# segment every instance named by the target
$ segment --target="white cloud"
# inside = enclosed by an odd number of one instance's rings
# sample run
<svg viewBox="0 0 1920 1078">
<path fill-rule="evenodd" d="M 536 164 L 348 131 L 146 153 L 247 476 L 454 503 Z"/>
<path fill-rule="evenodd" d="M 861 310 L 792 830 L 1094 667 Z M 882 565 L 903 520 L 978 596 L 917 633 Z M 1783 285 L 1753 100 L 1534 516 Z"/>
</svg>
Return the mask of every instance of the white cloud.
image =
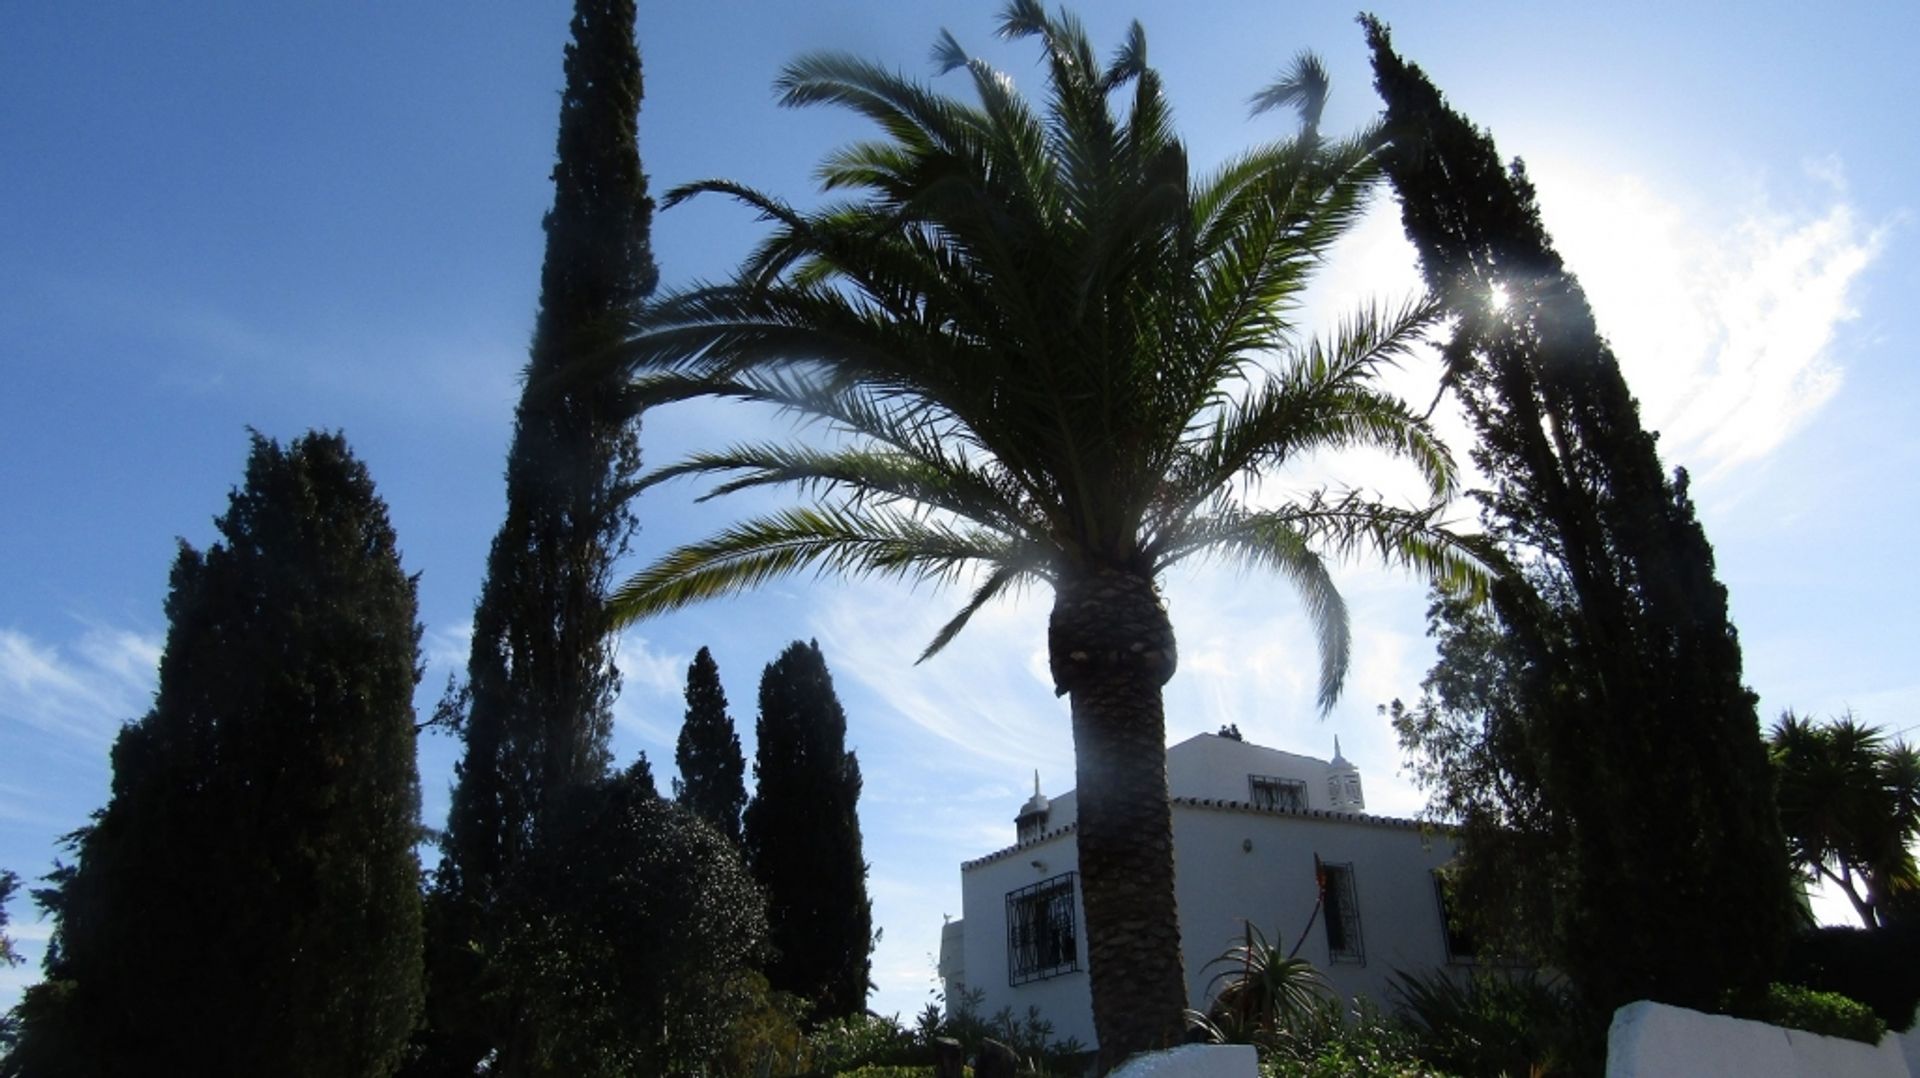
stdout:
<svg viewBox="0 0 1920 1078">
<path fill-rule="evenodd" d="M 429 627 L 424 631 L 421 648 L 423 660 L 430 672 L 423 680 L 432 681 L 438 671 L 464 673 L 470 658 L 472 635 L 472 624 L 470 620 L 450 627 Z"/>
<path fill-rule="evenodd" d="M 615 659 L 621 671 L 626 689 L 642 688 L 657 696 L 678 699 L 684 694 L 686 671 L 692 660 L 691 656 L 656 651 L 648 638 L 629 629 L 617 638 Z"/>
<path fill-rule="evenodd" d="M 160 639 L 121 629 L 90 626 L 70 647 L 51 646 L 13 628 L 0 629 L 0 719 L 21 723 L 41 731 L 94 744 L 108 744 L 123 722 L 137 717 L 145 708 L 154 684 L 161 646 Z"/>
<path fill-rule="evenodd" d="M 1732 209 L 1688 207 L 1656 192 L 1637 176 L 1596 177 L 1568 163 L 1534 163 L 1544 218 L 1570 268 L 1579 276 L 1641 406 L 1644 424 L 1662 432 L 1662 454 L 1669 465 L 1688 465 L 1708 479 L 1767 455 L 1812 419 L 1840 388 L 1844 373 L 1831 348 L 1840 326 L 1855 317 L 1854 286 L 1885 243 L 1888 227 L 1867 225 L 1846 200 L 1836 161 L 1814 163 L 1807 169 L 1822 189 L 1820 209 L 1779 209 L 1762 193 Z"/>
<path fill-rule="evenodd" d="M 1055 700 L 1046 672 L 1044 633 L 1048 596 L 1033 594 L 992 605 L 976 614 L 966 630 L 944 652 L 916 666 L 918 655 L 966 597 L 962 587 L 909 591 L 896 585 L 869 582 L 822 590 L 823 607 L 812 623 L 824 649 L 834 657 L 835 676 L 855 679 L 892 711 L 932 738 L 949 756 L 944 766 L 964 769 L 972 785 L 988 779 L 1012 780 L 1039 766 L 1048 775 L 1071 775 L 1071 745 L 1065 702 Z"/>
<path fill-rule="evenodd" d="M 1691 205 L 1657 192 L 1637 175 L 1603 175 L 1572 161 L 1547 157 L 1529 160 L 1547 226 L 1569 267 L 1579 278 L 1642 406 L 1643 423 L 1662 432 L 1662 454 L 1670 465 L 1688 464 L 1703 478 L 1715 477 L 1771 453 L 1811 420 L 1841 387 L 1845 373 L 1832 348 L 1841 326 L 1855 317 L 1858 281 L 1886 244 L 1891 224 L 1865 222 L 1847 199 L 1843 165 L 1831 158 L 1806 162 L 1803 169 L 1817 191 L 1813 200 L 1785 209 L 1762 189 L 1725 205 Z M 1341 315 L 1367 302 L 1393 303 L 1422 289 L 1416 254 L 1402 232 L 1395 202 L 1381 197 L 1356 229 L 1335 248 L 1311 295 L 1304 328 L 1325 330 Z M 1381 460 L 1344 461 L 1324 472 L 1354 486 L 1405 496 L 1404 467 Z M 1437 367 L 1429 354 L 1387 374 L 1383 384 L 1424 410 L 1437 383 Z M 1470 440 L 1455 408 L 1436 413 L 1442 435 L 1463 457 Z"/>
</svg>

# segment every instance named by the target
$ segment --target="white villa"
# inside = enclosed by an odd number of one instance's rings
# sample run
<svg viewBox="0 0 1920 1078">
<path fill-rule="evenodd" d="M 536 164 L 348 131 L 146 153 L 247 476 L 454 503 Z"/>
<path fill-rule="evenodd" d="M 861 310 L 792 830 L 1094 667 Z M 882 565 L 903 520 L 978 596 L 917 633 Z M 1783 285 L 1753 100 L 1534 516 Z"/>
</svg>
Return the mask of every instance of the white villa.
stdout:
<svg viewBox="0 0 1920 1078">
<path fill-rule="evenodd" d="M 1336 751 L 1331 762 L 1204 733 L 1168 748 L 1168 783 L 1172 799 L 1177 898 L 1190 1006 L 1204 1010 L 1214 973 L 1207 964 L 1244 935 L 1243 922 L 1253 922 L 1273 945 L 1289 950 L 1305 936 L 1298 954 L 1318 966 L 1338 992 L 1388 1005 L 1388 980 L 1395 971 L 1423 972 L 1470 959 L 1466 942 L 1448 933 L 1435 872 L 1453 856 L 1451 836 L 1414 821 L 1366 813 L 1359 771 Z M 962 864 L 963 915 L 942 930 L 939 970 L 949 1002 L 968 989 L 983 993 L 981 1012 L 990 1015 L 1009 1005 L 1018 1016 L 1034 1005 L 1054 1026 L 1055 1036 L 1094 1044 L 1077 861 L 1075 795 L 1042 796 L 1036 776 L 1034 795 L 1016 816 L 1015 844 Z M 1317 915 L 1316 857 L 1327 879 L 1327 902 Z"/>
</svg>

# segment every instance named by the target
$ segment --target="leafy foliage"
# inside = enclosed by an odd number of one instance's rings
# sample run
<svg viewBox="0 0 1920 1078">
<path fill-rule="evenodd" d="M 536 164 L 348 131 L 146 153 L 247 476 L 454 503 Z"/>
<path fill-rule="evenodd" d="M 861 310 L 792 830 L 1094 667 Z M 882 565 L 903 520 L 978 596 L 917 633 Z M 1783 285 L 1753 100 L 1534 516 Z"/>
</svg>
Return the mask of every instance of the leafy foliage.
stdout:
<svg viewBox="0 0 1920 1078">
<path fill-rule="evenodd" d="M 744 784 L 745 762 L 715 663 L 709 650 L 702 646 L 689 668 L 686 691 L 687 709 L 676 747 L 676 762 L 680 775 L 673 785 L 676 802 L 703 817 L 738 846 L 742 841 L 741 815 L 748 800 Z"/>
<path fill-rule="evenodd" d="M 651 204 L 637 154 L 637 116 L 643 88 L 631 0 L 581 0 L 575 5 L 560 114 L 553 207 L 544 220 L 547 241 L 538 318 L 507 464 L 506 516 L 493 542 L 475 615 L 466 683 L 451 687 L 435 721 L 464 735 L 435 893 L 432 996 L 425 1068 L 470 1069 L 492 1044 L 513 1035 L 511 1018 L 482 1007 L 485 956 L 500 953 L 492 929 L 524 915 L 500 907 L 504 895 L 521 890 L 515 876 L 538 847 L 552 806 L 572 788 L 606 779 L 612 701 L 619 688 L 603 608 L 612 562 L 623 552 L 636 523 L 627 506 L 639 462 L 637 432 L 619 377 L 578 375 L 586 360 L 607 350 L 658 280 L 650 249 Z"/>
<path fill-rule="evenodd" d="M 1773 974 L 1795 923 L 1790 880 L 1751 694 L 1743 685 L 1738 641 L 1682 471 L 1669 480 L 1584 295 L 1547 237 L 1524 168 L 1504 166 L 1489 139 L 1447 106 L 1425 75 L 1393 53 L 1384 25 L 1367 18 L 1378 88 L 1387 103 L 1385 163 L 1430 287 L 1456 320 L 1446 351 L 1448 378 L 1478 436 L 1475 460 L 1490 481 L 1481 495 L 1483 523 L 1517 565 L 1539 564 L 1555 591 L 1542 591 L 1540 577 L 1508 572 L 1492 590 L 1502 629 L 1517 652 L 1528 767 L 1507 773 L 1568 838 L 1563 857 L 1541 867 L 1555 873 L 1551 957 L 1596 1005 L 1610 1007 L 1639 997 L 1706 1007 L 1725 989 L 1759 992 Z"/>
<path fill-rule="evenodd" d="M 927 1043 L 893 1019 L 866 1013 L 831 1019 L 821 1025 L 808 1036 L 815 1067 L 829 1073 L 842 1073 L 870 1068 L 919 1063 L 925 1059 Z"/>
<path fill-rule="evenodd" d="M 1456 585 L 1476 580 L 1473 552 L 1438 525 L 1455 466 L 1423 417 L 1373 384 L 1438 318 L 1428 302 L 1362 310 L 1324 341 L 1300 340 L 1290 317 L 1320 260 L 1357 218 L 1376 171 L 1367 139 L 1322 139 L 1317 126 L 1326 86 L 1306 63 L 1261 103 L 1297 107 L 1304 123 L 1296 137 L 1251 149 L 1209 176 L 1194 177 L 1138 25 L 1103 65 L 1076 19 L 1016 0 L 1001 13 L 1001 35 L 1039 44 L 1049 87 L 1037 108 L 1006 78 L 943 34 L 935 60 L 972 89 L 972 100 L 952 99 L 854 56 L 815 53 L 790 63 L 776 85 L 786 105 L 839 105 L 875 123 L 881 136 L 830 153 L 819 173 L 836 200 L 811 211 L 724 179 L 678 188 L 668 202 L 711 192 L 737 199 L 773 225 L 731 281 L 669 294 L 653 304 L 625 349 L 637 402 L 650 406 L 701 397 L 758 402 L 825 425 L 823 444 L 748 443 L 697 453 L 642 480 L 713 477 L 716 495 L 774 485 L 800 489 L 817 504 L 773 511 L 667 553 L 619 587 L 612 602 L 620 618 L 646 617 L 806 570 L 970 585 L 972 592 L 922 655 L 944 648 L 983 605 L 1026 585 L 1054 588 L 1048 654 L 1057 692 L 1071 696 L 1080 776 L 1079 834 L 1096 1028 L 1112 1058 L 1178 1038 L 1184 997 L 1173 895 L 1160 688 L 1175 670 L 1175 642 L 1154 582 L 1170 565 L 1204 554 L 1277 571 L 1298 588 L 1321 641 L 1321 702 L 1330 706 L 1344 679 L 1351 638 L 1328 560 L 1366 551 Z M 1288 502 L 1246 496 L 1258 479 L 1307 454 L 1352 448 L 1381 450 L 1412 465 L 1435 499 L 1421 509 L 1384 505 L 1357 494 L 1319 491 Z"/>
<path fill-rule="evenodd" d="M 1421 1059 L 1444 1070 L 1473 1075 L 1597 1076 L 1604 1071 L 1608 1014 L 1587 1009 L 1564 983 L 1555 983 L 1531 971 L 1511 972 L 1477 971 L 1463 980 L 1438 971 L 1424 975 L 1395 974 L 1393 986 L 1405 1027 L 1413 1035 Z"/>
<path fill-rule="evenodd" d="M 846 719 L 818 643 L 796 641 L 764 670 L 760 685 L 755 765 L 756 792 L 744 815 L 745 847 L 754 876 L 765 887 L 773 957 L 766 971 L 773 988 L 809 1000 L 817 1019 L 848 1017 L 863 1012 L 868 989 L 873 931 L 857 812 L 861 781 L 857 757 L 845 748 Z"/>
<path fill-rule="evenodd" d="M 534 902 L 514 903 L 518 918 L 506 934 L 501 963 L 505 969 L 503 1008 L 519 1016 L 517 1035 L 501 1052 L 500 1068 L 516 1074 L 599 1076 L 696 1073 L 729 1044 L 734 1024 L 749 1017 L 751 994 L 743 989 L 762 957 L 766 935 L 763 902 L 734 845 L 693 813 L 662 800 L 638 772 L 630 771 L 617 780 L 571 792 L 551 825 L 551 841 L 537 850 L 529 868 L 567 882 Z"/>
<path fill-rule="evenodd" d="M 19 965 L 24 959 L 20 956 L 12 939 L 6 932 L 9 915 L 7 908 L 19 885 L 19 876 L 10 870 L 0 870 L 0 967 L 9 967 Z"/>
<path fill-rule="evenodd" d="M 1868 929 L 1889 924 L 1900 900 L 1920 897 L 1920 868 L 1915 867 L 1914 844 L 1920 837 L 1920 752 L 1846 715 L 1818 724 L 1785 712 L 1770 734 L 1769 747 L 1778 777 L 1777 801 L 1793 862 L 1812 879 L 1823 878 L 1842 889 Z"/>
<path fill-rule="evenodd" d="M 1840 994 L 1870 1006 L 1889 1029 L 1904 1032 L 1912 1028 L 1920 1002 L 1920 919 L 1908 916 L 1880 929 L 1825 927 L 1806 931 L 1792 944 L 1782 978 L 1789 984 Z"/>
<path fill-rule="evenodd" d="M 1552 951 L 1556 881 L 1564 878 L 1568 838 L 1563 817 L 1552 810 L 1542 790 L 1538 738 L 1528 688 L 1554 682 L 1554 673 L 1535 666 L 1493 609 L 1436 593 L 1427 612 L 1428 632 L 1436 647 L 1437 660 L 1421 684 L 1422 696 L 1412 707 L 1396 700 L 1386 707 L 1415 782 L 1428 791 L 1428 813 L 1458 828 L 1458 861 L 1448 869 L 1449 911 L 1489 957 L 1500 954 L 1536 959 Z M 1533 569 L 1536 593 L 1559 594 L 1544 569 Z"/>
<path fill-rule="evenodd" d="M 1774 1025 L 1858 1041 L 1871 1045 L 1878 1044 L 1887 1031 L 1887 1025 L 1865 1004 L 1835 992 L 1825 992 L 1793 985 L 1774 984 L 1769 986 L 1762 1003 L 1757 1006 L 1734 1008 L 1734 1014 Z"/>
<path fill-rule="evenodd" d="M 203 553 L 183 545 L 174 565 L 167 605 L 169 628 L 153 710 L 123 728 L 112 749 L 112 796 L 90 826 L 68 837 L 78 859 L 40 896 L 58 919 L 42 982 L 21 1003 L 21 1040 L 2 1069 L 8 1074 L 145 1073 L 157 1060 L 200 1074 L 385 1075 L 398 1064 L 421 1000 L 421 933 L 412 693 L 419 675 L 414 580 L 403 573 L 385 507 L 340 435 L 311 433 L 286 448 L 255 434 L 245 481 L 216 523 L 222 538 Z"/>
<path fill-rule="evenodd" d="M 959 1042 L 967 1059 L 976 1059 L 991 1040 L 1009 1048 L 1018 1062 L 1018 1073 L 1024 1078 L 1046 1078 L 1084 1074 L 1089 1053 L 1074 1037 L 1056 1041 L 1052 1024 L 1035 1005 L 1018 1015 L 1009 1005 L 990 1015 L 979 1013 L 984 994 L 978 988 L 948 1001 L 944 1015 L 931 1005 L 920 1019 L 917 1041 L 930 1046 L 934 1038 L 943 1037 Z"/>
<path fill-rule="evenodd" d="M 25 960 L 18 952 L 16 945 L 6 931 L 9 915 L 7 905 L 17 890 L 20 878 L 11 870 L 0 870 L 0 969 L 20 965 Z M 11 1012 L 0 1016 L 0 1058 L 11 1051 L 17 1040 L 18 1016 Z"/>
<path fill-rule="evenodd" d="M 1260 1061 L 1263 1078 L 1444 1078 L 1448 1076 L 1421 1061 L 1415 1036 L 1364 1000 L 1352 1009 L 1338 1000 L 1327 1000 L 1312 1011 L 1295 1017 L 1288 1025 L 1276 1031 Z"/>
</svg>

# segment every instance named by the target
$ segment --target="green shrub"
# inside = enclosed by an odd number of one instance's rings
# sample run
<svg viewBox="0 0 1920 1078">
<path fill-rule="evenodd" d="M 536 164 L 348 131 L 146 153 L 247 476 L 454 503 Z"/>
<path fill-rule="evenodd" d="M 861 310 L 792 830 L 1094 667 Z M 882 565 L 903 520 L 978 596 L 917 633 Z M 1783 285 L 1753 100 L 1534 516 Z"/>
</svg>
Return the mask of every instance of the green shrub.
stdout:
<svg viewBox="0 0 1920 1078">
<path fill-rule="evenodd" d="M 1371 1003 L 1363 1000 L 1351 1011 L 1340 1002 L 1329 1000 L 1313 1008 L 1294 1014 L 1260 1043 L 1262 1078 L 1344 1078 L 1349 1075 L 1364 1078 L 1447 1078 L 1446 1074 L 1425 1064 L 1418 1054 L 1416 1041 L 1403 1027 L 1382 1015 Z"/>
<path fill-rule="evenodd" d="M 1886 1032 L 1886 1024 L 1865 1004 L 1834 992 L 1824 992 L 1793 985 L 1774 984 L 1769 986 L 1765 1000 L 1749 1013 L 1736 1015 L 1752 1018 L 1778 1026 L 1877 1045 Z"/>
<path fill-rule="evenodd" d="M 829 1020 L 807 1037 L 815 1067 L 830 1073 L 853 1072 L 875 1066 L 895 1067 L 928 1062 L 914 1033 L 900 1026 L 896 1020 L 868 1014 Z"/>
<path fill-rule="evenodd" d="M 1016 1016 L 1011 1007 L 1004 1007 L 989 1018 L 978 1014 L 985 993 L 977 989 L 964 993 L 959 1000 L 949 1000 L 946 1014 L 941 1018 L 932 1006 L 921 1017 L 916 1039 L 930 1050 L 934 1037 L 950 1038 L 960 1043 L 967 1059 L 975 1058 L 986 1040 L 997 1040 L 1012 1049 L 1019 1061 L 1017 1073 L 1025 1078 L 1045 1078 L 1052 1075 L 1079 1075 L 1088 1052 L 1074 1037 L 1061 1041 L 1053 1039 L 1053 1025 L 1033 1006 L 1022 1016 Z"/>
<path fill-rule="evenodd" d="M 1598 1076 L 1604 1069 L 1607 1017 L 1582 1006 L 1564 985 L 1550 982 L 1531 971 L 1505 972 L 1479 971 L 1461 980 L 1438 971 L 1424 976 L 1396 973 L 1392 990 L 1399 999 L 1402 1022 L 1416 1043 L 1419 1057 L 1434 1065 L 1472 1075 Z"/>
<path fill-rule="evenodd" d="M 1781 980 L 1825 992 L 1835 992 L 1870 1006 L 1890 1030 L 1903 1032 L 1912 1027 L 1920 997 L 1920 916 L 1874 930 L 1849 927 L 1826 927 L 1803 933 L 1791 947 Z"/>
<path fill-rule="evenodd" d="M 1364 1043 L 1335 1042 L 1327 1045 L 1311 1058 L 1301 1059 L 1272 1055 L 1263 1060 L 1260 1072 L 1263 1078 L 1451 1078 L 1443 1072 L 1431 1069 L 1421 1063 L 1394 1055 L 1390 1049 Z"/>
</svg>

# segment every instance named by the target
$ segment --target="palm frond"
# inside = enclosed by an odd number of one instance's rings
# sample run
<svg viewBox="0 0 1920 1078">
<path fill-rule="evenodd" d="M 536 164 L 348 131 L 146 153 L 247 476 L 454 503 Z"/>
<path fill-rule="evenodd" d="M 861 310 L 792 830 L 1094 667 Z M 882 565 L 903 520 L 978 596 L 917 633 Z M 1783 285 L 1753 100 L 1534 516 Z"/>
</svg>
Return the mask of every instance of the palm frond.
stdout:
<svg viewBox="0 0 1920 1078">
<path fill-rule="evenodd" d="M 1310 138 L 1316 134 L 1330 91 L 1330 78 L 1323 63 L 1311 52 L 1303 51 L 1297 54 L 1288 70 L 1250 99 L 1251 111 L 1254 115 L 1291 106 L 1297 111 L 1303 130 Z"/>
<path fill-rule="evenodd" d="M 1298 589 L 1323 651 L 1319 703 L 1324 713 L 1337 701 L 1346 673 L 1349 643 L 1345 605 L 1335 589 L 1325 558 L 1349 559 L 1364 550 L 1387 563 L 1408 569 L 1448 592 L 1483 599 L 1491 583 L 1495 561 L 1484 540 L 1458 535 L 1442 525 L 1436 509 L 1417 511 L 1384 505 L 1354 491 L 1336 496 L 1317 493 L 1302 501 L 1271 510 L 1249 511 L 1222 499 L 1163 536 L 1151 552 L 1157 567 L 1167 567 L 1195 554 L 1218 556 L 1279 573 Z"/>
<path fill-rule="evenodd" d="M 1028 104 L 1011 79 L 942 34 L 932 52 L 940 76 L 962 75 L 973 100 L 953 99 L 883 66 L 838 53 L 812 53 L 786 66 L 776 84 L 784 105 L 837 105 L 876 124 L 878 133 L 824 157 L 818 179 L 838 200 L 808 211 L 730 181 L 706 181 L 670 191 L 669 204 L 706 192 L 735 200 L 772 225 L 732 280 L 663 294 L 635 317 L 632 337 L 611 357 L 632 375 L 626 404 L 645 409 L 701 397 L 760 403 L 831 431 L 825 447 L 767 441 L 700 453 L 647 477 L 715 476 L 712 496 L 783 484 L 832 504 L 759 518 L 670 553 L 620 589 L 614 613 L 629 620 L 804 569 L 949 581 L 983 570 L 970 599 L 927 648 L 930 656 L 1005 590 L 1079 566 L 1165 566 L 1206 549 L 1283 573 L 1299 587 L 1323 645 L 1322 706 L 1330 704 L 1347 664 L 1346 615 L 1326 562 L 1367 548 L 1437 579 L 1474 586 L 1490 565 L 1426 514 L 1322 495 L 1286 509 L 1251 511 L 1232 495 L 1302 453 L 1363 445 L 1411 460 L 1437 502 L 1454 491 L 1455 466 L 1426 421 L 1372 383 L 1433 320 L 1431 304 L 1365 311 L 1322 342 L 1297 343 L 1295 316 L 1310 274 L 1359 216 L 1378 173 L 1374 136 L 1324 140 L 1316 130 L 1326 95 L 1325 70 L 1306 53 L 1256 104 L 1299 108 L 1303 129 L 1196 181 L 1137 24 L 1103 66 L 1078 21 L 1035 0 L 1011 0 L 999 21 L 1002 37 L 1036 39 L 1048 85 L 1044 103 Z M 1273 356 L 1290 362 L 1265 376 Z"/>
<path fill-rule="evenodd" d="M 615 625 L 677 610 L 698 601 L 739 594 L 772 580 L 808 569 L 856 577 L 871 576 L 950 582 L 972 564 L 1031 563 L 1035 553 L 1004 537 L 981 529 L 963 528 L 883 509 L 843 506 L 832 508 L 795 508 L 731 526 L 712 538 L 675 548 L 625 582 L 609 596 L 605 611 Z"/>
<path fill-rule="evenodd" d="M 1042 563 L 1022 565 L 1009 563 L 995 568 L 956 615 L 944 624 L 916 661 L 916 665 L 925 661 L 944 649 L 964 628 L 974 614 L 987 604 L 1024 580 L 1043 579 L 1048 575 Z"/>
</svg>

